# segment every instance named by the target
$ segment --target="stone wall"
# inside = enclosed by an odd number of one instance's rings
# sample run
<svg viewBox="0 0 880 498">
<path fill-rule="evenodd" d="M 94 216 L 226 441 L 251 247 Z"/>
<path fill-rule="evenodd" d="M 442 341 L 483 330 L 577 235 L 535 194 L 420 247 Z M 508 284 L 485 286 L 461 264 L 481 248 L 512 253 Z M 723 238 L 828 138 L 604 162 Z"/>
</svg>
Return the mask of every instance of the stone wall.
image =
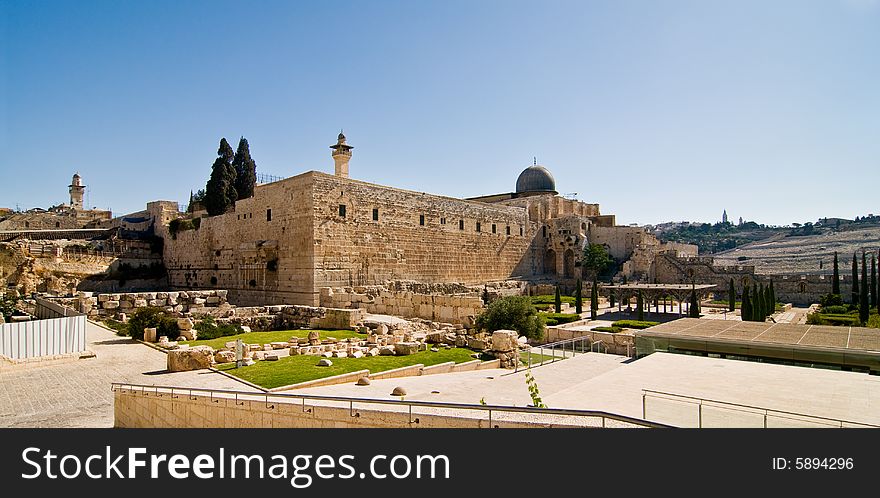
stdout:
<svg viewBox="0 0 880 498">
<path fill-rule="evenodd" d="M 150 307 L 158 307 L 170 312 L 182 313 L 193 312 L 201 312 L 204 308 L 219 307 L 227 303 L 227 290 L 207 290 L 205 291 L 180 291 L 158 292 L 93 294 L 89 292 L 81 292 L 77 300 L 79 311 L 94 319 L 101 317 L 116 317 L 121 313 L 132 314 L 139 308 Z"/>
<path fill-rule="evenodd" d="M 320 289 L 321 295 L 320 302 L 321 306 L 341 308 L 360 308 L 369 313 L 385 314 L 411 318 L 420 318 L 433 321 L 460 324 L 474 324 L 474 318 L 483 311 L 483 301 L 479 294 L 473 292 L 447 295 L 419 293 L 406 290 L 394 290 L 384 286 L 368 286 L 353 288 L 335 288 L 325 287 Z"/>
<path fill-rule="evenodd" d="M 196 392 L 184 396 L 185 389 L 176 391 L 179 395 L 173 398 L 169 392 L 129 391 L 117 388 L 114 393 L 114 427 L 123 428 L 388 428 L 490 428 L 488 415 L 484 411 L 464 412 L 452 415 L 427 414 L 424 408 L 414 408 L 412 420 L 408 411 L 391 405 L 363 405 L 356 408 L 357 416 L 353 416 L 348 406 L 336 407 L 295 400 L 287 402 L 277 398 L 267 398 L 258 393 L 248 396 L 243 395 L 236 399 Z M 491 428 L 576 427 L 561 423 L 558 416 L 553 423 L 537 414 L 524 421 L 522 416 L 515 421 L 505 419 L 505 414 L 493 413 Z M 582 423 L 601 425 L 601 419 L 582 420 Z"/>
</svg>

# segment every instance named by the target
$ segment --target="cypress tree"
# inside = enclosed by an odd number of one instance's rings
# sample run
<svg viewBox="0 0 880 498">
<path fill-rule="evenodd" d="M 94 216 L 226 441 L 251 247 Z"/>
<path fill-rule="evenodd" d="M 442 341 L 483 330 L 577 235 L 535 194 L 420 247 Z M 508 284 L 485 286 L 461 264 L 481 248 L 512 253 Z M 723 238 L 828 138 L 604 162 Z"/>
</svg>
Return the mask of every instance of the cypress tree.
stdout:
<svg viewBox="0 0 880 498">
<path fill-rule="evenodd" d="M 250 154 L 248 141 L 242 136 L 233 159 L 232 164 L 235 170 L 236 177 L 235 182 L 235 187 L 237 199 L 245 199 L 253 196 L 256 182 L 256 165 Z"/>
<path fill-rule="evenodd" d="M 742 297 L 741 312 L 741 317 L 742 321 L 752 321 L 752 308 L 750 300 L 749 291 L 749 285 L 744 285 Z"/>
<path fill-rule="evenodd" d="M 582 283 L 581 279 L 577 279 L 575 298 L 575 304 L 576 312 L 579 316 L 582 312 Z"/>
<path fill-rule="evenodd" d="M 876 262 L 874 254 L 872 252 L 871 263 L 870 292 L 871 297 L 870 300 L 870 304 L 872 307 L 876 307 L 878 303 L 878 284 L 876 272 Z"/>
<path fill-rule="evenodd" d="M 865 252 L 863 250 L 862 261 L 862 268 L 860 292 L 859 307 L 859 316 L 861 324 L 864 326 L 868 323 L 870 309 L 869 305 L 868 286 L 868 276 Z"/>
<path fill-rule="evenodd" d="M 838 261 L 838 255 L 835 250 L 833 264 L 832 289 L 832 294 L 840 295 L 840 279 Z"/>
<path fill-rule="evenodd" d="M 595 320 L 597 316 L 599 304 L 598 287 L 597 283 L 594 279 L 592 286 L 591 295 L 590 311 L 591 319 Z"/>
<path fill-rule="evenodd" d="M 234 185 L 235 179 L 234 168 L 230 165 L 235 153 L 224 137 L 221 139 L 217 157 L 214 162 L 210 178 L 206 184 L 205 195 L 205 207 L 209 215 L 213 216 L 225 213 L 234 203 L 236 199 Z"/>
<path fill-rule="evenodd" d="M 772 315 L 775 310 L 775 307 L 772 302 L 771 294 L 770 289 L 769 285 L 764 288 L 765 306 L 765 312 L 767 316 Z"/>
<path fill-rule="evenodd" d="M 736 293 L 735 286 L 733 278 L 731 278 L 729 288 L 729 304 L 728 309 L 731 313 L 735 311 L 736 297 Z"/>
<path fill-rule="evenodd" d="M 637 295 L 637 316 L 639 321 L 644 321 L 644 303 L 642 291 L 640 288 Z"/>
<path fill-rule="evenodd" d="M 777 300 L 776 298 L 775 291 L 772 279 L 770 282 L 769 288 L 770 296 L 770 309 L 775 313 Z"/>
<path fill-rule="evenodd" d="M 615 293 L 614 289 L 611 289 L 609 293 L 609 306 L 613 308 L 616 304 L 615 299 Z M 595 286 L 595 281 L 594 284 Z"/>
<path fill-rule="evenodd" d="M 852 262 L 852 277 L 851 300 L 851 304 L 855 305 L 859 304 L 859 285 L 858 270 L 857 257 L 854 251 Z"/>
<path fill-rule="evenodd" d="M 695 290 L 692 290 L 690 298 L 689 317 L 696 318 L 700 318 L 700 312 L 699 301 L 696 295 Z"/>
<path fill-rule="evenodd" d="M 555 313 L 561 313 L 561 296 L 559 287 L 557 284 L 555 291 Z"/>
<path fill-rule="evenodd" d="M 764 308 L 763 291 L 763 283 L 754 288 L 753 305 L 753 315 L 754 321 L 764 321 L 766 316 Z"/>
</svg>

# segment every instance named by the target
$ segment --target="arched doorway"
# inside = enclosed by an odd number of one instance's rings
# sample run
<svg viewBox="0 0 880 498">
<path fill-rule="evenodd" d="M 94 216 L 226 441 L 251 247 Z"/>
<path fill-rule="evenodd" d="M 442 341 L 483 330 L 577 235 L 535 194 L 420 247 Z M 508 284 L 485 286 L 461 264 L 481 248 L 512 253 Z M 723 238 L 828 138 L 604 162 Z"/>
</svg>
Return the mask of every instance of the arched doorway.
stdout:
<svg viewBox="0 0 880 498">
<path fill-rule="evenodd" d="M 573 250 L 569 249 L 565 251 L 563 258 L 564 278 L 570 278 L 574 277 L 574 269 L 575 267 L 574 262 L 574 254 Z"/>
<path fill-rule="evenodd" d="M 548 249 L 544 256 L 544 273 L 554 275 L 556 274 L 556 252 L 552 249 Z"/>
</svg>

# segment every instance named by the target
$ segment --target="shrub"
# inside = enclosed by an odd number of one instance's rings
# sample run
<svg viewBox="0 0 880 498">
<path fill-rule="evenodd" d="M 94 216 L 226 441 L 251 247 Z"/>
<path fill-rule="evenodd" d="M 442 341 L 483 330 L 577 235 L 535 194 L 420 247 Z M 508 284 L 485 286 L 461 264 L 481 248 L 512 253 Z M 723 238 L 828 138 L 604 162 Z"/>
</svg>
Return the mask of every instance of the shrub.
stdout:
<svg viewBox="0 0 880 498">
<path fill-rule="evenodd" d="M 492 331 L 504 329 L 514 330 L 532 340 L 542 340 L 544 329 L 544 321 L 532 305 L 532 300 L 525 296 L 507 296 L 496 300 L 489 304 L 486 310 L 476 318 L 476 326 L 481 329 Z"/>
<path fill-rule="evenodd" d="M 621 331 L 622 329 L 623 328 L 611 326 L 613 327 L 599 326 L 601 327 L 594 327 L 591 331 L 617 333 Z"/>
<path fill-rule="evenodd" d="M 575 314 L 561 313 L 541 313 L 540 317 L 544 318 L 547 325 L 561 324 L 568 323 L 576 321 L 580 319 L 579 315 Z M 549 323 L 551 320 L 555 322 L 554 324 Z"/>
<path fill-rule="evenodd" d="M 135 339 L 143 340 L 145 328 L 157 328 L 157 336 L 166 336 L 171 340 L 176 339 L 179 335 L 179 330 L 176 319 L 167 316 L 162 309 L 153 307 L 149 307 L 139 309 L 133 314 L 128 323 L 128 335 Z"/>
<path fill-rule="evenodd" d="M 217 339 L 215 338 L 237 335 L 243 333 L 243 331 L 239 325 L 236 325 L 227 323 L 217 324 L 216 320 L 211 316 L 207 316 L 193 327 L 197 330 L 199 339 Z"/>
<path fill-rule="evenodd" d="M 197 230 L 200 226 L 200 218 L 190 219 L 178 218 L 173 220 L 169 224 L 169 232 L 174 240 L 176 239 L 177 233 L 188 230 Z"/>
<path fill-rule="evenodd" d="M 807 323 L 815 325 L 849 326 L 859 326 L 860 324 L 859 317 L 846 314 L 836 314 L 812 313 L 807 316 Z"/>
<path fill-rule="evenodd" d="M 838 306 L 844 304 L 840 295 L 838 294 L 829 294 L 820 297 L 820 304 L 823 308 L 829 306 Z"/>
<path fill-rule="evenodd" d="M 822 307 L 822 314 L 846 314 L 849 312 L 848 307 L 840 305 L 831 305 L 833 306 Z"/>
<path fill-rule="evenodd" d="M 655 326 L 659 324 L 659 322 L 646 321 L 630 320 L 620 320 L 612 323 L 612 327 L 624 328 L 639 329 L 643 329 Z"/>
<path fill-rule="evenodd" d="M 116 320 L 110 319 L 106 319 L 103 323 L 109 328 L 115 331 L 118 336 L 129 336 L 128 330 L 129 330 L 128 324 Z"/>
</svg>

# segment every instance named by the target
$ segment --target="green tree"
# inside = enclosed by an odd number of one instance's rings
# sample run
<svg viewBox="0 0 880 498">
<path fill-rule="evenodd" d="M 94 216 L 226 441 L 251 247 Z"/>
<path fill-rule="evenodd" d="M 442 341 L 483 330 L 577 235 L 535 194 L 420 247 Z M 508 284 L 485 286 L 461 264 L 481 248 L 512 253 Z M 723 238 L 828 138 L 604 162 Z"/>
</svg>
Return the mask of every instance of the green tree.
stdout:
<svg viewBox="0 0 880 498">
<path fill-rule="evenodd" d="M 237 198 L 235 188 L 235 171 L 231 163 L 235 153 L 224 137 L 218 149 L 218 155 L 213 164 L 210 178 L 206 184 L 205 193 L 205 207 L 210 217 L 225 213 L 232 207 Z"/>
<path fill-rule="evenodd" d="M 758 285 L 754 283 L 753 288 L 753 300 L 752 298 L 753 310 L 752 315 L 753 321 L 763 321 L 766 316 L 764 313 L 762 293 Z"/>
<path fill-rule="evenodd" d="M 528 296 L 508 296 L 496 299 L 489 304 L 486 310 L 476 318 L 476 327 L 490 332 L 497 330 L 514 330 L 532 340 L 539 340 L 543 339 L 544 325 L 543 319 L 538 313 Z"/>
<path fill-rule="evenodd" d="M 764 306 L 765 316 L 769 316 L 773 314 L 774 308 L 771 303 L 770 289 L 769 285 L 763 288 L 764 294 Z"/>
<path fill-rule="evenodd" d="M 7 322 L 9 321 L 11 316 L 15 312 L 17 303 L 20 299 L 17 293 L 8 292 L 3 294 L 0 298 L 0 313 Z"/>
<path fill-rule="evenodd" d="M 771 313 L 775 312 L 776 310 L 776 305 L 777 301 L 773 281 L 771 280 L 769 285 L 770 303 L 770 307 Z"/>
<path fill-rule="evenodd" d="M 742 321 L 752 321 L 752 307 L 750 298 L 749 293 L 749 286 L 744 284 L 742 296 L 741 313 L 741 317 Z"/>
<path fill-rule="evenodd" d="M 851 304 L 855 305 L 859 305 L 859 287 L 858 268 L 856 252 L 855 254 L 854 252 L 852 262 L 852 275 L 851 298 Z"/>
<path fill-rule="evenodd" d="M 256 165 L 250 154 L 248 141 L 243 137 L 241 137 L 233 159 L 232 164 L 236 174 L 235 183 L 235 188 L 238 200 L 253 197 L 256 180 Z"/>
<path fill-rule="evenodd" d="M 590 311 L 591 319 L 594 320 L 597 318 L 599 304 L 598 285 L 596 280 L 593 280 L 591 292 L 591 296 Z M 612 295 L 613 297 L 613 290 Z"/>
<path fill-rule="evenodd" d="M 593 280 L 611 265 L 612 260 L 604 245 L 598 244 L 589 244 L 584 250 L 583 256 L 581 264 L 584 271 L 588 272 L 590 278 Z"/>
<path fill-rule="evenodd" d="M 637 319 L 640 321 L 644 321 L 644 301 L 642 291 L 643 290 L 639 289 L 637 295 Z"/>
<path fill-rule="evenodd" d="M 865 252 L 863 250 L 862 261 L 862 269 L 859 302 L 859 319 L 862 326 L 866 326 L 869 318 L 870 312 L 868 289 L 868 276 Z"/>
<path fill-rule="evenodd" d="M 690 297 L 689 315 L 687 316 L 694 318 L 700 318 L 700 311 L 699 300 L 697 297 L 695 290 L 692 290 Z"/>
<path fill-rule="evenodd" d="M 577 279 L 576 289 L 575 296 L 575 311 L 579 316 L 582 312 L 582 279 Z"/>
<path fill-rule="evenodd" d="M 838 254 L 835 250 L 833 264 L 832 289 L 832 294 L 840 295 L 840 279 L 838 261 Z"/>
<path fill-rule="evenodd" d="M 733 312 L 735 311 L 736 297 L 736 291 L 734 281 L 731 277 L 729 284 L 729 298 L 728 311 Z"/>
<path fill-rule="evenodd" d="M 555 291 L 555 299 L 554 303 L 555 309 L 555 313 L 561 313 L 561 302 L 562 304 L 560 290 L 558 285 L 557 284 Z"/>
<path fill-rule="evenodd" d="M 874 255 L 872 251 L 871 260 L 871 267 L 870 288 L 870 292 L 871 296 L 870 301 L 870 307 L 876 307 L 878 303 L 878 284 L 876 272 L 876 261 Z"/>
</svg>

